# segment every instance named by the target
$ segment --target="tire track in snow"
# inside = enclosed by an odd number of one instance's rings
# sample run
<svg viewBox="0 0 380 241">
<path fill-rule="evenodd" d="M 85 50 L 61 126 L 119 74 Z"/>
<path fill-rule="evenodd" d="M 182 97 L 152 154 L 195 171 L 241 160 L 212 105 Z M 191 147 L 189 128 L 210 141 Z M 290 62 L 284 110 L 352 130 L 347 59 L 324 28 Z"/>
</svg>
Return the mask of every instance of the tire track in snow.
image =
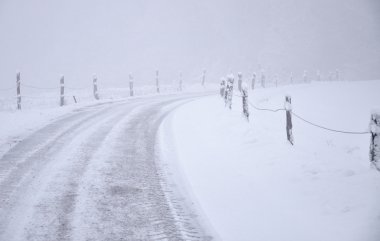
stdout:
<svg viewBox="0 0 380 241">
<path fill-rule="evenodd" d="M 179 200 L 170 199 L 167 194 L 171 191 L 164 181 L 165 178 L 157 165 L 157 159 L 155 148 L 157 131 L 165 114 L 161 108 L 174 102 L 169 101 L 161 104 L 149 106 L 131 118 L 120 123 L 109 136 L 100 150 L 88 171 L 84 180 L 81 202 L 77 211 L 76 227 L 82 227 L 77 229 L 74 240 L 211 240 L 194 223 L 192 214 L 187 214 L 179 204 Z M 113 153 L 107 152 L 107 148 L 111 148 Z"/>
<path fill-rule="evenodd" d="M 113 104 L 106 108 L 94 108 L 77 113 L 57 121 L 49 125 L 18 144 L 0 159 L 0 163 L 6 163 L 0 170 L 0 240 L 210 240 L 196 224 L 192 216 L 175 196 L 157 164 L 155 152 L 155 141 L 158 128 L 165 115 L 162 108 L 184 98 L 170 97 L 163 101 L 159 99 L 135 100 L 130 103 Z M 138 107 L 133 115 L 129 113 L 136 107 Z M 39 143 L 43 139 L 47 140 Z"/>
<path fill-rule="evenodd" d="M 2 157 L 0 163 L 6 163 L 0 167 L 2 169 L 8 169 L 9 174 L 0 183 L 0 195 L 1 199 L 0 212 L 0 240 L 11 240 L 11 238 L 18 235 L 17 229 L 22 228 L 22 223 L 29 217 L 26 217 L 26 210 L 31 207 L 46 183 L 54 170 L 54 166 L 58 165 L 59 158 L 56 158 L 60 151 L 85 130 L 109 114 L 118 106 L 107 109 L 95 110 L 95 113 L 85 114 L 74 114 L 76 117 L 69 116 L 68 126 L 66 126 L 66 118 L 53 123 L 32 135 L 24 141 L 17 145 Z M 71 119 L 79 118 L 79 120 L 71 123 Z M 42 144 L 38 143 L 42 140 L 47 140 Z"/>
</svg>

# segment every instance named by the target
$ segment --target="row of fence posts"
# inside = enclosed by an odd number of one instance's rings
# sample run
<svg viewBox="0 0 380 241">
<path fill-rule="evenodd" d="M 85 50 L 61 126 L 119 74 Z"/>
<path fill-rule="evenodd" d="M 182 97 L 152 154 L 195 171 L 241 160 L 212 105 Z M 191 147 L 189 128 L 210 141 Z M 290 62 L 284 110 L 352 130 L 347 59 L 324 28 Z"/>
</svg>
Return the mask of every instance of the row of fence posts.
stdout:
<svg viewBox="0 0 380 241">
<path fill-rule="evenodd" d="M 380 172 L 380 110 L 377 111 L 374 111 L 371 115 L 369 130 L 370 135 L 370 145 L 369 156 L 371 164 Z M 226 77 L 221 79 L 220 90 L 220 95 L 224 100 L 226 108 L 232 109 L 232 102 L 234 82 L 234 76 L 231 74 Z M 291 96 L 286 95 L 285 100 L 284 106 L 286 125 L 286 131 L 287 139 L 291 145 L 294 145 L 293 127 L 292 120 L 292 101 Z M 242 99 L 242 109 L 244 118 L 249 121 L 248 87 L 243 81 L 241 73 L 238 73 L 238 90 L 240 91 Z M 254 89 L 255 81 L 255 74 L 252 83 L 251 88 Z"/>
<path fill-rule="evenodd" d="M 22 97 L 21 92 L 21 74 L 19 71 L 16 75 L 16 79 L 17 109 L 21 110 Z M 64 107 L 65 103 L 65 77 L 62 75 L 60 79 L 60 83 L 59 87 L 60 91 L 59 105 Z M 100 98 L 98 90 L 98 80 L 96 75 L 93 75 L 93 96 L 95 100 L 99 100 Z M 134 80 L 132 74 L 129 74 L 129 92 L 130 96 L 134 96 L 135 92 L 134 91 Z M 156 72 L 155 79 L 155 88 L 157 93 L 160 93 L 159 72 L 158 69 Z M 182 73 L 180 73 L 180 77 L 178 90 L 182 92 L 183 86 Z M 205 72 L 204 70 L 202 80 L 202 84 L 204 84 L 205 80 Z M 72 96 L 76 104 L 77 103 L 76 96 Z"/>
<path fill-rule="evenodd" d="M 264 72 L 262 71 L 260 75 L 260 84 L 262 88 L 266 88 L 266 76 Z M 332 72 L 329 73 L 328 80 L 331 81 L 333 80 L 335 75 L 335 80 L 340 80 L 340 73 L 338 69 L 334 75 Z M 255 87 L 255 83 L 257 78 L 257 74 L 253 73 L 252 75 L 251 86 L 252 91 Z M 303 82 L 307 83 L 309 79 L 308 76 L 308 72 L 305 70 L 302 77 Z M 277 89 L 279 82 L 279 77 L 278 75 L 274 75 L 274 83 Z M 321 73 L 318 69 L 317 74 L 317 79 L 315 80 L 320 81 L 322 80 L 321 75 Z M 238 74 L 239 80 L 238 78 L 239 87 L 239 91 L 242 91 L 240 90 L 242 74 L 240 73 Z M 292 71 L 290 74 L 289 80 L 290 78 L 290 83 L 293 84 L 294 80 L 293 73 Z"/>
<path fill-rule="evenodd" d="M 21 75 L 19 71 L 16 76 L 16 80 L 17 100 L 17 109 L 21 111 L 21 98 L 22 100 L 21 91 Z M 60 85 L 59 90 L 60 88 L 60 106 L 64 106 L 65 104 L 65 85 L 64 76 L 61 76 L 60 81 Z M 99 100 L 100 99 L 98 91 L 98 86 L 97 77 L 95 74 L 93 77 L 93 95 L 95 100 Z M 130 96 L 134 96 L 135 92 L 134 91 L 134 80 L 132 74 L 129 74 L 129 92 Z M 155 84 L 156 92 L 160 94 L 159 72 L 160 71 L 156 70 L 155 75 Z M 178 90 L 181 91 L 183 90 L 183 86 L 182 71 L 179 76 L 179 81 Z M 206 77 L 206 72 L 204 69 L 202 76 L 202 85 L 205 85 Z M 77 102 L 75 96 L 73 96 L 75 103 Z"/>
</svg>

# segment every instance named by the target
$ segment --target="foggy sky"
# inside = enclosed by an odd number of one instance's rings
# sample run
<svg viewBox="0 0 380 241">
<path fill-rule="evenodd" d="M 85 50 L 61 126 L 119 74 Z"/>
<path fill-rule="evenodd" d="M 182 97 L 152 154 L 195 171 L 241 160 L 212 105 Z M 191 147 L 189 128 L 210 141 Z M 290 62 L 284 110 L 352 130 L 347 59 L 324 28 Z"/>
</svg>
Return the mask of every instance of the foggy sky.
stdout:
<svg viewBox="0 0 380 241">
<path fill-rule="evenodd" d="M 67 0 L 63 1 L 43 0 L 0 0 L 0 88 L 14 85 L 16 71 L 21 70 L 23 81 L 31 84 L 51 86 L 57 85 L 61 74 L 65 75 L 67 81 L 73 86 L 83 87 L 90 84 L 92 74 L 96 72 L 102 85 L 118 87 L 127 86 L 128 73 L 132 73 L 137 83 L 153 83 L 155 70 L 159 68 L 162 81 L 168 83 L 178 78 L 181 71 L 186 82 L 199 81 L 202 70 L 206 68 L 209 81 L 219 81 L 220 77 L 231 71 L 235 73 L 241 71 L 246 78 L 262 69 L 269 74 L 277 73 L 284 79 L 293 71 L 295 78 L 301 78 L 303 71 L 307 69 L 311 76 L 318 70 L 325 74 L 338 68 L 344 77 L 350 80 L 365 79 L 380 79 L 380 4 L 378 0 L 274 0 L 270 1 L 254 0 L 210 0 L 194 1 L 172 0 L 103 0 Z"/>
</svg>

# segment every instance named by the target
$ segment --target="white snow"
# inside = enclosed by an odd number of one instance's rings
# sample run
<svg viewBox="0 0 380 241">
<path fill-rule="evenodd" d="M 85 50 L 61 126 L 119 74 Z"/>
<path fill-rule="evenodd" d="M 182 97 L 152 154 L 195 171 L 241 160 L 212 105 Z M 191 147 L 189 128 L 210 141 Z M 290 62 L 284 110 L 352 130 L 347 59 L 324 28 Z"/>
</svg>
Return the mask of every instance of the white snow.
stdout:
<svg viewBox="0 0 380 241">
<path fill-rule="evenodd" d="M 169 150 L 177 152 L 171 156 L 178 159 L 179 168 L 183 173 L 183 188 L 188 190 L 194 203 L 222 240 L 277 241 L 377 241 L 380 236 L 380 173 L 370 166 L 369 157 L 369 134 L 359 135 L 352 135 L 329 132 L 309 125 L 293 117 L 293 132 L 296 144 L 292 146 L 286 141 L 285 122 L 285 111 L 274 113 L 254 110 L 250 106 L 251 118 L 249 123 L 242 118 L 241 99 L 234 96 L 232 111 L 224 107 L 224 102 L 216 93 L 214 96 L 203 98 L 187 104 L 177 110 L 168 120 L 165 128 L 171 132 L 162 145 L 175 145 Z M 306 119 L 331 128 L 350 131 L 368 131 L 371 110 L 380 106 L 380 81 L 360 81 L 358 82 L 345 82 L 315 83 L 267 89 L 258 89 L 250 93 L 249 100 L 259 107 L 270 108 L 283 108 L 285 95 L 291 95 L 293 111 Z"/>
</svg>

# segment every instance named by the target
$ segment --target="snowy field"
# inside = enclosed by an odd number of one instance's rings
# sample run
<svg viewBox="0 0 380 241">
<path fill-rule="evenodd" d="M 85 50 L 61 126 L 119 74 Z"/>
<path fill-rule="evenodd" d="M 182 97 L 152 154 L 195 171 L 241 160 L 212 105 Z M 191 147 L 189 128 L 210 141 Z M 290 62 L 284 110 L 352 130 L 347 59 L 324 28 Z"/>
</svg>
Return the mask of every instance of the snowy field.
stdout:
<svg viewBox="0 0 380 241">
<path fill-rule="evenodd" d="M 224 107 L 224 102 L 217 94 L 191 102 L 176 110 L 166 121 L 162 127 L 160 143 L 164 151 L 163 155 L 172 159 L 174 176 L 181 180 L 185 195 L 189 195 L 193 205 L 203 217 L 205 224 L 216 233 L 215 237 L 228 241 L 323 241 L 377 241 L 380 237 L 380 173 L 369 165 L 369 134 L 355 135 L 336 133 L 320 129 L 293 118 L 294 147 L 287 142 L 285 128 L 285 112 L 280 111 L 275 113 L 250 109 L 250 123 L 244 120 L 241 113 L 241 98 L 234 97 L 232 111 Z M 293 111 L 304 118 L 324 126 L 344 131 L 368 131 L 371 110 L 380 107 L 380 81 L 360 81 L 356 82 L 333 82 L 315 83 L 256 90 L 250 93 L 249 100 L 258 107 L 275 109 L 284 107 L 284 96 L 288 94 L 292 96 Z"/>
</svg>

